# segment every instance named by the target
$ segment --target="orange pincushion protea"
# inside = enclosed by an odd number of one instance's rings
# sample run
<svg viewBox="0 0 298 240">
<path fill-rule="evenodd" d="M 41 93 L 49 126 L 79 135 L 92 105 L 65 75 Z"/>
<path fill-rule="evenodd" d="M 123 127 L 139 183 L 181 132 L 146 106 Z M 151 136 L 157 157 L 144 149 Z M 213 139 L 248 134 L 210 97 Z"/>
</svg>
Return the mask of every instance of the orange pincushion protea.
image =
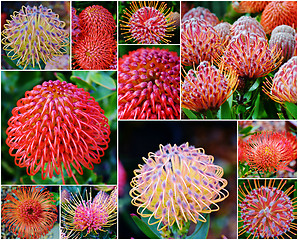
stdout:
<svg viewBox="0 0 298 240">
<path fill-rule="evenodd" d="M 270 1 L 233 1 L 232 5 L 235 11 L 241 13 L 255 13 L 262 12 L 269 2 Z"/>
<path fill-rule="evenodd" d="M 262 14 L 261 19 L 261 23 L 264 28 L 265 32 L 268 34 L 276 27 L 280 25 L 288 25 L 296 29 L 297 27 L 297 1 L 271 1 L 265 8 Z"/>
<path fill-rule="evenodd" d="M 218 110 L 221 105 L 231 96 L 236 89 L 238 79 L 236 74 L 230 71 L 224 71 L 222 68 L 218 69 L 214 66 L 212 66 L 209 62 L 205 61 L 200 64 L 196 70 L 190 69 L 185 77 L 185 78 L 181 88 L 182 94 L 182 107 L 199 112 L 205 111 L 209 109 L 212 110 Z"/>
<path fill-rule="evenodd" d="M 139 169 L 134 171 L 135 176 L 131 182 L 132 188 L 130 194 L 132 198 L 132 204 L 138 207 L 137 212 L 143 217 L 147 217 L 149 225 L 157 224 L 157 230 L 163 229 L 176 223 L 180 231 L 186 222 L 192 221 L 193 223 L 206 222 L 206 218 L 202 214 L 220 210 L 217 203 L 222 201 L 229 196 L 229 192 L 225 189 L 227 182 L 223 177 L 223 169 L 219 166 L 213 163 L 214 159 L 213 156 L 205 154 L 204 149 L 190 146 L 187 142 L 179 146 L 169 144 L 165 146 L 161 145 L 157 152 L 148 154 L 148 158 L 143 158 L 145 164 L 139 165 Z"/>
<path fill-rule="evenodd" d="M 251 136 L 243 147 L 244 157 L 247 161 L 251 168 L 263 172 L 274 172 L 286 169 L 289 163 L 294 159 L 295 149 L 293 148 L 292 139 L 289 140 L 285 132 L 277 133 L 278 132 L 263 131 L 265 132 L 258 133 Z"/>
<path fill-rule="evenodd" d="M 271 79 L 266 81 L 263 90 L 271 99 L 279 103 L 289 102 L 296 103 L 297 103 L 297 57 L 295 56 L 290 59 L 290 60 L 283 64 L 275 75 L 271 83 Z"/>
<path fill-rule="evenodd" d="M 99 105 L 89 93 L 70 83 L 62 82 L 57 80 L 45 82 L 41 85 L 36 85 L 33 90 L 25 92 L 25 97 L 19 100 L 16 107 L 11 111 L 13 115 L 8 122 L 7 137 L 6 143 L 10 148 L 9 152 L 11 156 L 15 157 L 15 164 L 20 167 L 27 167 L 27 175 L 34 175 L 41 170 L 42 179 L 52 178 L 54 173 L 60 174 L 64 183 L 63 171 L 65 170 L 69 177 L 73 177 L 76 183 L 78 184 L 73 171 L 74 168 L 79 174 L 83 174 L 82 166 L 90 169 L 94 168 L 93 164 L 99 164 L 104 153 L 108 147 L 110 131 L 108 121 Z"/>
<path fill-rule="evenodd" d="M 12 193 L 8 194 L 5 199 L 6 202 L 2 204 L 2 208 L 1 212 L 2 218 L 2 223 L 6 224 L 11 232 L 13 232 L 18 238 L 27 239 L 38 239 L 41 237 L 46 235 L 53 227 L 57 219 L 57 209 L 55 205 L 55 201 L 52 194 L 46 188 L 42 187 L 35 187 L 18 187 L 12 190 Z"/>
<path fill-rule="evenodd" d="M 219 22 L 219 21 L 216 15 L 210 12 L 209 9 L 208 9 L 201 7 L 196 7 L 198 8 L 193 8 L 186 13 L 183 17 L 182 19 L 182 23 L 193 18 L 203 19 L 209 23 L 210 25 L 214 26 L 218 24 Z"/>
</svg>

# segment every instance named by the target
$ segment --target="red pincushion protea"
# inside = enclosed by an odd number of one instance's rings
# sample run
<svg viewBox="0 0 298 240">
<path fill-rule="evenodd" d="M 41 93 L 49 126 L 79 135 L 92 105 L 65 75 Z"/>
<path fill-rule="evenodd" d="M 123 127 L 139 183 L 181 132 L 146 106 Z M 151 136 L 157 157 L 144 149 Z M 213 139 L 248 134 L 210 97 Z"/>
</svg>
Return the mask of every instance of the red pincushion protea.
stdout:
<svg viewBox="0 0 298 240">
<path fill-rule="evenodd" d="M 209 23 L 202 19 L 194 18 L 189 20 L 184 21 L 181 27 L 181 60 L 183 65 L 187 66 L 191 66 L 194 64 L 198 64 L 203 61 L 210 61 L 218 58 L 221 54 L 223 50 L 223 44 L 220 37 L 217 32 Z"/>
<path fill-rule="evenodd" d="M 2 209 L 1 213 L 2 217 L 2 221 L 9 229 L 9 231 L 13 232 L 18 238 L 29 239 L 38 239 L 43 236 L 44 236 L 52 229 L 55 222 L 57 218 L 57 209 L 55 205 L 55 201 L 52 194 L 46 188 L 42 187 L 18 187 L 12 190 L 12 193 L 8 194 L 5 199 L 6 202 L 2 204 Z"/>
<path fill-rule="evenodd" d="M 200 64 L 196 70 L 191 69 L 187 74 L 182 85 L 181 92 L 182 90 L 182 107 L 199 112 L 210 110 L 218 110 L 221 105 L 231 96 L 236 89 L 238 79 L 236 74 L 232 72 L 225 72 L 222 68 L 218 69 L 214 66 L 212 66 L 209 62 L 205 61 Z"/>
<path fill-rule="evenodd" d="M 290 196 L 295 190 L 294 185 L 290 186 L 287 190 L 283 190 L 286 183 L 286 181 L 280 181 L 277 187 L 275 187 L 275 181 L 269 180 L 269 184 L 266 180 L 262 185 L 259 180 L 254 180 L 254 187 L 248 179 L 248 188 L 244 182 L 242 186 L 239 186 L 239 209 L 240 207 L 239 215 L 241 224 L 239 228 L 239 236 L 247 232 L 249 238 L 258 239 L 262 238 L 263 239 L 291 238 L 291 235 L 297 235 L 297 225 L 294 221 L 297 217 L 297 200 L 289 198 Z"/>
<path fill-rule="evenodd" d="M 171 52 L 166 49 L 158 49 L 140 48 L 139 50 L 133 51 L 119 59 L 119 63 L 118 80 L 119 84 L 118 89 L 118 115 L 119 119 L 176 119 L 180 117 L 180 62 L 176 52 Z"/>
<path fill-rule="evenodd" d="M 210 10 L 202 7 L 196 7 L 198 8 L 193 8 L 186 13 L 183 17 L 182 19 L 182 23 L 193 18 L 203 19 L 204 20 L 210 24 L 210 25 L 214 26 L 218 24 L 219 22 L 219 21 L 216 15 L 210 12 Z"/>
<path fill-rule="evenodd" d="M 232 5 L 235 11 L 241 13 L 255 13 L 262 12 L 267 5 L 270 1 L 233 1 Z"/>
<path fill-rule="evenodd" d="M 274 172 L 286 169 L 287 165 L 293 160 L 294 152 L 293 146 L 290 139 L 288 140 L 287 136 L 284 132 L 280 133 L 276 133 L 268 131 L 263 131 L 265 132 L 258 133 L 251 136 L 246 143 L 243 149 L 245 158 L 250 166 L 252 168 L 259 171 L 264 172 Z"/>
<path fill-rule="evenodd" d="M 254 33 L 260 37 L 262 37 L 266 39 L 266 34 L 262 26 L 256 19 L 249 16 L 242 16 L 234 22 L 231 28 L 231 35 L 235 36 L 245 31 L 252 33 Z"/>
<path fill-rule="evenodd" d="M 265 86 L 263 87 L 263 91 L 273 100 L 279 103 L 289 102 L 296 103 L 297 103 L 297 57 L 295 56 L 296 57 L 292 57 L 289 61 L 282 65 L 278 71 L 275 75 L 271 83 L 271 79 L 269 79 L 265 82 Z"/>
<path fill-rule="evenodd" d="M 94 34 L 94 32 L 101 31 L 101 33 L 107 33 L 112 34 L 114 33 L 116 28 L 116 24 L 114 19 L 112 15 L 108 10 L 101 6 L 95 5 L 88 7 L 82 11 L 79 15 L 79 24 L 86 34 L 91 33 L 89 34 Z"/>
<path fill-rule="evenodd" d="M 275 49 L 269 49 L 269 45 L 266 39 L 257 35 L 257 34 L 245 31 L 243 31 L 235 36 L 231 38 L 229 45 L 227 47 L 221 60 L 222 63 L 231 68 L 235 70 L 238 75 L 246 79 L 255 79 L 266 75 L 277 68 L 281 63 L 280 52 L 276 53 Z"/>
<path fill-rule="evenodd" d="M 265 32 L 268 34 L 276 27 L 280 25 L 288 25 L 296 29 L 297 27 L 297 1 L 271 1 L 265 8 L 262 14 L 261 19 L 261 23 L 264 28 Z"/>
<path fill-rule="evenodd" d="M 126 34 L 129 36 L 125 36 L 127 42 L 132 39 L 138 43 L 145 44 L 157 44 L 165 42 L 166 43 L 170 42 L 170 40 L 166 39 L 174 35 L 168 33 L 175 30 L 174 25 L 175 21 L 170 19 L 170 18 L 173 13 L 167 8 L 167 4 L 162 1 L 158 7 L 159 2 L 149 1 L 146 5 L 146 1 L 139 1 L 139 7 L 136 1 L 132 1 L 129 10 L 125 8 L 123 18 L 127 19 L 127 21 L 120 20 L 122 24 L 120 24 L 121 30 L 125 31 L 121 34 Z"/>
<path fill-rule="evenodd" d="M 104 153 L 108 147 L 110 130 L 108 123 L 108 119 L 104 116 L 104 112 L 99 105 L 89 93 L 70 83 L 62 82 L 57 80 L 45 82 L 41 85 L 36 85 L 33 90 L 25 92 L 25 98 L 20 99 L 17 103 L 17 107 L 12 110 L 13 115 L 8 122 L 7 137 L 6 143 L 10 148 L 9 152 L 11 156 L 15 157 L 15 164 L 20 167 L 27 167 L 27 175 L 34 175 L 41 170 L 42 179 L 52 178 L 54 173 L 61 174 L 62 180 L 64 185 L 63 171 L 66 170 L 67 175 L 73 178 L 78 185 L 73 170 L 74 169 L 82 176 L 83 172 L 82 166 L 90 169 L 94 168 L 93 164 L 99 164 Z"/>
<path fill-rule="evenodd" d="M 73 55 L 73 65 L 75 69 L 95 70 L 99 70 L 110 69 L 110 66 L 113 65 L 116 54 L 117 46 L 116 41 L 112 35 L 108 33 L 104 34 L 96 33 L 94 35 L 80 34 L 76 42 L 74 43 L 72 51 Z"/>
</svg>

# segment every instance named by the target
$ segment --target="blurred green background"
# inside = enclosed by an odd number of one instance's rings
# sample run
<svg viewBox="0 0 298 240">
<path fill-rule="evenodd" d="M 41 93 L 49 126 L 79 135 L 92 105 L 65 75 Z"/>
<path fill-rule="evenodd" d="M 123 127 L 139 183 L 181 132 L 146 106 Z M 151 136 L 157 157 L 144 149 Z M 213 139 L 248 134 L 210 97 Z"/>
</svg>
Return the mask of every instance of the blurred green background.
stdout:
<svg viewBox="0 0 298 240">
<path fill-rule="evenodd" d="M 25 92 L 32 90 L 34 86 L 46 81 L 60 79 L 58 80 L 70 82 L 77 85 L 78 87 L 83 88 L 91 94 L 99 104 L 101 108 L 105 111 L 105 116 L 108 118 L 111 132 L 109 146 L 101 160 L 100 164 L 94 166 L 94 170 L 90 170 L 83 168 L 84 175 L 75 174 L 79 184 L 88 183 L 103 183 L 114 184 L 117 182 L 116 149 L 117 108 L 116 71 L 102 71 L 98 72 L 78 71 L 73 72 L 69 71 L 60 72 L 36 71 L 1 71 L 1 119 L 1 159 L 1 179 L 3 184 L 30 184 L 34 183 L 47 184 L 57 184 L 62 183 L 60 176 L 55 176 L 51 179 L 42 180 L 40 171 L 33 177 L 27 175 L 26 168 L 20 168 L 14 164 L 14 158 L 9 155 L 9 149 L 5 142 L 7 137 L 6 132 L 8 119 L 12 116 L 11 112 L 20 98 L 24 97 Z M 68 178 L 66 172 L 64 173 L 66 184 L 75 184 L 73 178 Z"/>
</svg>

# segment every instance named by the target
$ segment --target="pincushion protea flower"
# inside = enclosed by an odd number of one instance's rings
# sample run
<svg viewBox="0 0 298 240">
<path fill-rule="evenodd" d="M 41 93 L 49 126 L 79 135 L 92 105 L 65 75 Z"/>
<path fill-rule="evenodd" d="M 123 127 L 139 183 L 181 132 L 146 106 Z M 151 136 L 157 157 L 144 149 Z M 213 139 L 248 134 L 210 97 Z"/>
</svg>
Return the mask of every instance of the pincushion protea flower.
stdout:
<svg viewBox="0 0 298 240">
<path fill-rule="evenodd" d="M 2 217 L 2 221 L 9 229 L 9 231 L 13 232 L 18 238 L 29 239 L 37 239 L 41 237 L 46 235 L 52 228 L 57 219 L 57 209 L 55 205 L 55 201 L 52 194 L 46 188 L 34 186 L 34 187 L 24 186 L 22 187 L 18 187 L 12 190 L 12 192 L 6 196 L 5 200 L 6 202 L 2 204 L 2 209 L 1 213 Z"/>
<path fill-rule="evenodd" d="M 194 70 L 190 69 L 184 79 L 181 89 L 182 93 L 182 107 L 199 112 L 210 110 L 218 110 L 221 105 L 231 96 L 236 89 L 238 80 L 237 76 L 234 72 L 230 71 L 225 71 L 222 66 L 218 69 L 214 66 L 212 66 L 208 61 L 204 61 Z"/>
<path fill-rule="evenodd" d="M 235 36 L 231 38 L 230 42 L 227 47 L 221 60 L 222 63 L 236 71 L 238 75 L 246 79 L 255 79 L 266 75 L 277 68 L 281 63 L 280 52 L 276 53 L 275 49 L 269 49 L 269 45 L 266 39 L 258 36 L 257 34 L 245 31 L 243 31 Z"/>
<path fill-rule="evenodd" d="M 168 43 L 171 41 L 167 39 L 174 35 L 169 33 L 175 30 L 174 25 L 175 21 L 170 19 L 170 18 L 173 13 L 167 8 L 167 4 L 163 2 L 158 2 L 150 1 L 149 0 L 147 4 L 146 1 L 139 1 L 137 5 L 136 1 L 132 1 L 130 5 L 130 9 L 125 9 L 122 17 L 127 20 L 120 20 L 121 24 L 120 25 L 122 31 L 125 31 L 120 34 L 127 34 L 126 41 L 133 39 L 133 41 L 138 43 L 145 44 L 151 44 Z"/>
<path fill-rule="evenodd" d="M 4 30 L 2 32 L 3 37 L 2 39 L 3 49 L 7 51 L 7 56 L 12 60 L 18 59 L 16 65 L 26 69 L 28 65 L 37 66 L 41 69 L 41 62 L 46 63 L 54 57 L 63 55 L 67 52 L 65 48 L 68 44 L 68 34 L 65 29 L 64 31 L 65 23 L 59 20 L 59 16 L 47 8 L 41 5 L 38 7 L 23 6 L 19 12 L 14 12 L 11 16 L 12 20 L 8 20 L 4 26 Z"/>
<path fill-rule="evenodd" d="M 220 37 L 217 32 L 209 23 L 202 19 L 194 18 L 189 20 L 184 21 L 181 27 L 181 60 L 183 65 L 188 66 L 193 66 L 193 64 L 198 64 L 203 61 L 211 61 L 217 59 L 222 54 L 223 50 L 223 44 Z"/>
<path fill-rule="evenodd" d="M 295 191 L 294 184 L 286 190 L 282 190 L 287 182 L 282 180 L 279 182 L 277 188 L 276 186 L 275 180 L 270 179 L 269 183 L 265 180 L 264 184 L 260 184 L 260 180 L 254 180 L 254 187 L 248 179 L 248 188 L 244 181 L 243 186 L 239 185 L 239 205 L 240 209 L 239 213 L 241 220 L 239 221 L 243 224 L 239 227 L 239 236 L 245 233 L 249 233 L 248 238 L 262 238 L 266 239 L 273 238 L 273 239 L 280 238 L 290 238 L 292 236 L 297 234 L 297 224 L 293 222 L 297 217 L 297 200 L 290 198 L 290 195 Z"/>
<path fill-rule="evenodd" d="M 288 165 L 291 161 L 295 159 L 294 156 L 295 149 L 293 147 L 292 140 L 293 139 L 289 140 L 285 132 L 280 132 L 282 133 L 268 131 L 264 131 L 253 135 L 247 140 L 245 145 L 243 146 L 244 156 L 250 167 L 258 171 L 263 172 L 274 172 L 282 170 L 285 170 Z"/>
<path fill-rule="evenodd" d="M 289 102 L 296 103 L 297 103 L 297 56 L 293 57 L 287 62 L 283 64 L 275 75 L 271 83 L 271 79 L 266 81 L 263 90 L 271 99 L 279 103 Z"/>
<path fill-rule="evenodd" d="M 233 1 L 232 6 L 236 12 L 243 13 L 255 13 L 262 12 L 267 5 L 270 1 Z"/>
<path fill-rule="evenodd" d="M 261 16 L 261 22 L 260 22 L 264 28 L 265 32 L 268 34 L 276 27 L 280 25 L 288 25 L 296 29 L 297 27 L 297 1 L 271 1 L 265 8 Z"/>
<path fill-rule="evenodd" d="M 160 230 L 168 226 L 172 226 L 175 222 L 180 230 L 182 229 L 185 222 L 191 221 L 195 223 L 199 221 L 206 222 L 203 214 L 219 210 L 217 203 L 222 201 L 229 196 L 229 192 L 223 188 L 228 184 L 226 180 L 222 178 L 223 174 L 223 169 L 213 163 L 214 158 L 210 155 L 206 155 L 202 148 L 196 148 L 186 143 L 179 146 L 169 144 L 165 146 L 161 145 L 157 152 L 148 154 L 148 159 L 143 158 L 145 164 L 139 166 L 140 169 L 134 171 L 135 176 L 131 182 L 132 188 L 130 192 L 132 198 L 132 204 L 138 207 L 137 213 L 144 217 L 149 217 L 148 222 L 149 225 L 158 223 L 157 230 Z"/>
<path fill-rule="evenodd" d="M 227 46 L 230 40 L 231 36 L 231 24 L 227 22 L 223 22 L 218 24 L 213 28 L 216 30 L 220 37 L 224 46 Z"/>
<path fill-rule="evenodd" d="M 133 51 L 119 59 L 118 84 L 118 115 L 119 119 L 176 119 L 180 117 L 180 62 L 176 52 L 171 52 L 166 49 L 158 49 L 140 48 L 139 50 Z"/>
<path fill-rule="evenodd" d="M 183 17 L 182 19 L 182 23 L 193 18 L 203 19 L 204 20 L 210 24 L 210 25 L 214 26 L 218 24 L 219 22 L 219 21 L 216 15 L 210 12 L 210 10 L 202 7 L 196 7 L 198 8 L 193 8 L 186 13 Z"/>
<path fill-rule="evenodd" d="M 78 185 L 73 170 L 74 168 L 81 176 L 83 173 L 82 165 L 90 170 L 94 168 L 93 164 L 99 164 L 104 153 L 108 147 L 110 130 L 108 123 L 108 119 L 104 116 L 104 112 L 99 105 L 89 93 L 70 83 L 62 82 L 57 80 L 45 82 L 41 85 L 36 85 L 33 90 L 25 92 L 25 97 L 19 100 L 16 107 L 11 111 L 13 115 L 8 122 L 7 137 L 6 143 L 10 147 L 9 154 L 15 158 L 15 164 L 20 167 L 27 167 L 27 175 L 34 175 L 41 169 L 41 179 L 52 178 L 54 173 L 61 174 L 63 185 L 64 181 L 63 171 L 66 170 L 67 175 L 73 178 Z"/>
<path fill-rule="evenodd" d="M 112 191 L 110 195 L 103 191 L 99 191 L 92 201 L 91 189 L 88 196 L 87 190 L 85 191 L 87 200 L 83 199 L 80 193 L 75 195 L 71 194 L 73 199 L 66 199 L 66 203 L 62 205 L 62 214 L 63 220 L 62 224 L 64 229 L 74 234 L 75 236 L 80 234 L 81 232 L 85 231 L 87 235 L 93 231 L 96 235 L 98 231 L 106 231 L 106 228 L 116 224 L 117 218 L 117 188 Z"/>
</svg>

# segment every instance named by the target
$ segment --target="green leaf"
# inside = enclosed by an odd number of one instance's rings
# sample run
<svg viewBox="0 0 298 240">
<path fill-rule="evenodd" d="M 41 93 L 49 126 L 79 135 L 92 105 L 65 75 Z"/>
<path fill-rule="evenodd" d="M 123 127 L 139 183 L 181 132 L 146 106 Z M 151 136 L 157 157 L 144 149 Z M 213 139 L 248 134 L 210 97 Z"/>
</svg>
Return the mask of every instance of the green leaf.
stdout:
<svg viewBox="0 0 298 240">
<path fill-rule="evenodd" d="M 206 222 L 198 222 L 198 223 L 195 230 L 193 234 L 187 237 L 187 239 L 206 239 L 209 230 L 210 222 L 210 214 L 207 214 L 207 216 L 203 216 L 206 218 Z"/>
<path fill-rule="evenodd" d="M 285 102 L 284 105 L 285 108 L 290 118 L 291 115 L 294 119 L 297 119 L 297 105 L 293 103 L 289 102 Z"/>
<path fill-rule="evenodd" d="M 57 78 L 59 80 L 62 82 L 67 81 L 65 77 L 62 73 L 56 72 L 54 74 Z"/>
<path fill-rule="evenodd" d="M 198 119 L 198 118 L 191 110 L 184 108 L 182 108 L 183 111 L 189 119 Z"/>
<path fill-rule="evenodd" d="M 116 88 L 116 84 L 113 78 L 109 76 L 111 75 L 104 72 L 91 72 L 90 75 L 90 80 L 95 83 L 110 90 L 115 90 Z"/>
<path fill-rule="evenodd" d="M 228 101 L 226 101 L 221 105 L 220 109 L 221 119 L 231 119 L 232 117 L 232 113 L 231 108 Z"/>
<path fill-rule="evenodd" d="M 160 237 L 155 234 L 149 227 L 145 222 L 136 215 L 135 214 L 131 214 L 132 219 L 133 219 L 136 224 L 144 234 L 148 237 L 152 239 L 160 239 Z"/>
<path fill-rule="evenodd" d="M 4 59 L 12 68 L 17 69 L 23 69 L 21 68 L 20 67 L 15 64 L 17 63 L 15 63 L 8 57 L 4 55 L 3 57 Z"/>
<path fill-rule="evenodd" d="M 252 85 L 248 91 L 251 92 L 258 88 L 261 82 L 261 78 L 260 78 L 256 80 L 256 82 Z"/>
<path fill-rule="evenodd" d="M 87 83 L 87 82 L 83 80 L 79 77 L 75 76 L 71 76 L 70 79 L 71 81 L 75 82 L 78 87 L 83 88 L 86 90 L 92 89 L 92 90 L 96 91 L 96 90 L 92 85 Z"/>
<path fill-rule="evenodd" d="M 252 117 L 253 119 L 257 119 L 259 115 L 260 103 L 260 95 L 258 95 L 256 100 L 255 103 L 255 108 L 254 108 Z"/>
<path fill-rule="evenodd" d="M 249 126 L 245 128 L 244 128 L 239 131 L 240 134 L 242 134 L 246 135 L 247 134 L 252 130 L 253 126 Z"/>
</svg>

